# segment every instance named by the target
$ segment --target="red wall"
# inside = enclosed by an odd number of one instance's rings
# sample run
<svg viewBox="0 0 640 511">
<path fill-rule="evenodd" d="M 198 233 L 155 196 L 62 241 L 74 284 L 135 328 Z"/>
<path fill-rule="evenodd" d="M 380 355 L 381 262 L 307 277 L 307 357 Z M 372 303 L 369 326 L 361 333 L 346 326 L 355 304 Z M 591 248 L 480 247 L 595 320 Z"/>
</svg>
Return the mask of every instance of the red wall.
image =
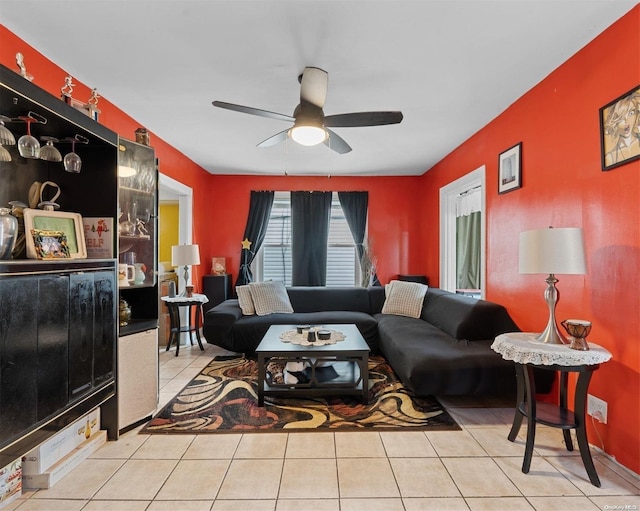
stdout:
<svg viewBox="0 0 640 511">
<path fill-rule="evenodd" d="M 416 273 L 421 270 L 422 260 L 419 250 L 418 236 L 422 221 L 417 205 L 420 199 L 419 177 L 378 177 L 374 178 L 356 177 L 313 177 L 287 176 L 275 177 L 253 176 L 212 176 L 212 191 L 211 218 L 215 219 L 211 229 L 213 255 L 226 256 L 230 261 L 232 270 L 236 279 L 239 266 L 241 245 L 247 217 L 251 190 L 270 190 L 281 191 L 304 190 L 333 191 L 369 191 L 369 239 L 373 241 L 373 250 L 378 259 L 378 276 L 383 283 L 396 277 L 398 273 Z"/>
<path fill-rule="evenodd" d="M 205 206 L 208 202 L 210 174 L 154 134 L 150 132 L 150 145 L 154 147 L 159 162 L 160 172 L 173 178 L 193 188 L 194 198 L 193 241 L 201 246 L 202 255 L 206 261 L 210 248 L 209 215 Z M 59 98 L 61 88 L 68 73 L 52 62 L 39 52 L 7 29 L 4 25 L 0 25 L 0 62 L 10 69 L 19 72 L 15 56 L 18 51 L 23 54 L 27 72 L 34 76 L 33 83 L 55 96 Z M 100 111 L 99 122 L 126 139 L 135 140 L 135 130 L 143 125 L 109 102 L 107 98 L 101 97 L 98 104 Z M 86 102 L 90 96 L 91 89 L 74 78 L 73 98 Z M 194 268 L 194 283 L 200 282 L 200 276 L 210 270 L 201 266 Z"/>
<path fill-rule="evenodd" d="M 545 286 L 543 275 L 518 275 L 518 236 L 521 231 L 546 227 L 583 227 L 587 252 L 588 275 L 558 275 L 561 298 L 557 307 L 557 318 L 579 317 L 592 320 L 593 328 L 589 340 L 606 347 L 614 356 L 594 374 L 589 392 L 608 402 L 608 425 L 596 425 L 606 452 L 637 473 L 640 469 L 638 425 L 640 421 L 639 378 L 640 356 L 640 161 L 632 162 L 607 172 L 600 171 L 599 108 L 640 84 L 640 6 L 633 10 L 562 65 L 484 128 L 422 176 L 424 195 L 422 217 L 438 219 L 438 194 L 441 187 L 485 163 L 487 171 L 487 299 L 505 304 L 520 327 L 526 331 L 542 331 L 549 313 L 543 298 Z M 498 153 L 522 141 L 523 188 L 503 195 L 497 195 Z M 420 237 L 425 257 L 425 272 L 433 276 L 439 275 L 438 230 L 425 223 Z M 593 444 L 599 446 L 598 438 L 589 422 L 589 434 Z"/>
</svg>

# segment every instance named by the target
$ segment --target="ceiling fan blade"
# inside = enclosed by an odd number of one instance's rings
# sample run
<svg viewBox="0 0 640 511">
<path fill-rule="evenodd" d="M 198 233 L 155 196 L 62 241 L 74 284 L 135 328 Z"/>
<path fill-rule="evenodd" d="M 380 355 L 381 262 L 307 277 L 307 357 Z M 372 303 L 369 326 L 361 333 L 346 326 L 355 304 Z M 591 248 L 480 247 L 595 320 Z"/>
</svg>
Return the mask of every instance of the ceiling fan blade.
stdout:
<svg viewBox="0 0 640 511">
<path fill-rule="evenodd" d="M 235 104 L 218 101 L 212 101 L 213 106 L 248 114 L 264 117 L 285 121 L 294 122 L 295 120 L 294 118 L 288 115 L 278 113 L 254 108 Z"/>
<path fill-rule="evenodd" d="M 257 144 L 257 147 L 270 147 L 275 145 L 286 140 L 287 138 L 289 129 L 286 129 L 272 136 Z"/>
<path fill-rule="evenodd" d="M 379 111 L 375 112 L 364 112 L 340 114 L 325 116 L 324 121 L 324 125 L 328 127 L 354 127 L 371 126 L 395 124 L 400 123 L 403 119 L 403 114 L 399 111 Z"/>
<path fill-rule="evenodd" d="M 328 83 L 328 73 L 320 68 L 312 67 L 305 67 L 302 76 L 301 83 L 300 96 L 301 102 L 308 102 L 322 109 L 324 106 L 326 98 Z"/>
<path fill-rule="evenodd" d="M 352 149 L 347 142 L 334 132 L 327 129 L 329 136 L 323 143 L 328 147 L 333 150 L 340 154 L 344 154 L 352 151 Z"/>
</svg>

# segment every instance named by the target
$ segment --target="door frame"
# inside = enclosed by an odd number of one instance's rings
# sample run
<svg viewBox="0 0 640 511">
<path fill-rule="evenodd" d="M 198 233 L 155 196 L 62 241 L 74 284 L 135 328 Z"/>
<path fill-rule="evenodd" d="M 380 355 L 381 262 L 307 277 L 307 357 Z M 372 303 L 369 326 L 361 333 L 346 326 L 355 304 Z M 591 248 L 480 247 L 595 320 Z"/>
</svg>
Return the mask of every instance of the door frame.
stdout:
<svg viewBox="0 0 640 511">
<path fill-rule="evenodd" d="M 481 260 L 480 267 L 481 297 L 485 298 L 486 277 L 486 167 L 483 165 L 473 171 L 450 183 L 440 188 L 440 274 L 439 279 L 441 288 L 452 292 L 456 292 L 456 200 L 459 195 L 480 186 L 481 194 Z"/>
<path fill-rule="evenodd" d="M 159 174 L 159 189 L 162 195 L 169 195 L 173 200 L 177 200 L 179 209 L 178 230 L 178 244 L 191 244 L 193 237 L 193 192 L 192 188 L 170 177 L 163 174 Z M 181 274 L 178 283 L 179 291 L 183 293 L 185 284 Z M 192 272 L 190 272 L 189 279 L 191 284 L 192 276 Z"/>
</svg>

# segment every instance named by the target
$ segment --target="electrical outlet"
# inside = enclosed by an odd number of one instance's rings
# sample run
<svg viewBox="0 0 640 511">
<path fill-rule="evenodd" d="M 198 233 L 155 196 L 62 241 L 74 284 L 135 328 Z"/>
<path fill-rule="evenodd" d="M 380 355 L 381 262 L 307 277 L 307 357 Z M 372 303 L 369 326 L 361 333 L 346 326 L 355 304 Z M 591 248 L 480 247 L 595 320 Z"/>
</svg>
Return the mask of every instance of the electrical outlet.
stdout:
<svg viewBox="0 0 640 511">
<path fill-rule="evenodd" d="M 587 414 L 593 417 L 600 422 L 606 424 L 607 422 L 607 402 L 604 401 L 592 395 L 588 394 L 587 397 Z"/>
</svg>

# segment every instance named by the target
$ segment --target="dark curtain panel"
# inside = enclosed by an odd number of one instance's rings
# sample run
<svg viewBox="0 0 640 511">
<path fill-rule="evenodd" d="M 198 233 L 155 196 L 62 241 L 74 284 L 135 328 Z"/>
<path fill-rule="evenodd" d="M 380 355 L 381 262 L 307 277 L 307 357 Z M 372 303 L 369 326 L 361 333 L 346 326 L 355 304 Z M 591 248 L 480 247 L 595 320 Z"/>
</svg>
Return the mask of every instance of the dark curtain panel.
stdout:
<svg viewBox="0 0 640 511">
<path fill-rule="evenodd" d="M 366 229 L 368 205 L 368 192 L 338 192 L 338 197 L 351 233 L 357 248 L 358 254 L 358 260 L 361 261 L 364 253 L 364 248 L 363 243 Z"/>
<path fill-rule="evenodd" d="M 251 191 L 248 218 L 244 233 L 240 268 L 236 286 L 244 285 L 252 282 L 253 277 L 250 266 L 256 254 L 264 241 L 272 207 L 274 198 L 274 191 Z M 248 240 L 250 245 L 244 241 Z"/>
<path fill-rule="evenodd" d="M 380 284 L 370 259 L 362 260 L 365 255 L 364 238 L 366 229 L 368 208 L 368 192 L 338 192 L 339 199 L 358 252 L 358 258 L 362 274 L 362 279 L 361 283 L 363 287 Z"/>
<path fill-rule="evenodd" d="M 292 286 L 326 286 L 327 246 L 332 196 L 332 192 L 291 192 L 292 232 Z"/>
</svg>

